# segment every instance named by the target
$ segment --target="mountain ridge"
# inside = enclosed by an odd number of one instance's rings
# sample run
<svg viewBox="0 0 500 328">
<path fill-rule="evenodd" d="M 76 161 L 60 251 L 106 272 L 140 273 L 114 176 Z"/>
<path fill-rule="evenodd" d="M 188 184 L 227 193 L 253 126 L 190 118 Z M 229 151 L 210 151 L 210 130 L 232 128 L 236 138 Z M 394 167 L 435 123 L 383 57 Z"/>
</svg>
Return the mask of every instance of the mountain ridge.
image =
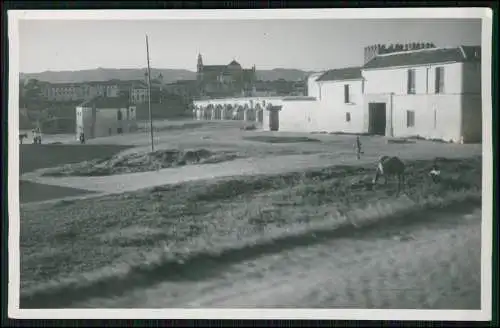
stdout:
<svg viewBox="0 0 500 328">
<path fill-rule="evenodd" d="M 93 69 L 68 71 L 47 71 L 36 73 L 24 73 L 20 72 L 20 79 L 35 79 L 52 83 L 75 83 L 93 81 L 105 81 L 114 79 L 123 80 L 133 80 L 144 79 L 144 74 L 147 68 L 122 68 L 118 69 L 110 68 L 97 68 Z M 298 69 L 277 68 L 269 70 L 256 70 L 258 80 L 271 81 L 282 79 L 289 81 L 294 81 L 303 79 L 313 72 Z M 192 80 L 196 79 L 196 72 L 185 69 L 164 69 L 152 68 L 151 73 L 154 78 L 161 73 L 165 83 L 171 83 L 180 80 Z"/>
</svg>

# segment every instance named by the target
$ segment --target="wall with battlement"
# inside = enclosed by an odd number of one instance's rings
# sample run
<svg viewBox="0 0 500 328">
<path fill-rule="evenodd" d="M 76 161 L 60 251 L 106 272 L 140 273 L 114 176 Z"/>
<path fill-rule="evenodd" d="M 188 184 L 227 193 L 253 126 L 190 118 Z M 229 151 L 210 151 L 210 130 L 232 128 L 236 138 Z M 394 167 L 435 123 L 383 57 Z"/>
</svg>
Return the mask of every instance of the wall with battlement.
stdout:
<svg viewBox="0 0 500 328">
<path fill-rule="evenodd" d="M 409 51 L 416 50 L 432 48 L 437 48 L 432 42 L 411 42 L 413 43 L 408 43 L 402 44 L 400 43 L 384 45 L 386 44 L 377 44 L 368 46 L 364 48 L 364 62 L 365 64 L 372 59 L 377 55 L 382 54 L 387 54 L 397 52 Z"/>
</svg>

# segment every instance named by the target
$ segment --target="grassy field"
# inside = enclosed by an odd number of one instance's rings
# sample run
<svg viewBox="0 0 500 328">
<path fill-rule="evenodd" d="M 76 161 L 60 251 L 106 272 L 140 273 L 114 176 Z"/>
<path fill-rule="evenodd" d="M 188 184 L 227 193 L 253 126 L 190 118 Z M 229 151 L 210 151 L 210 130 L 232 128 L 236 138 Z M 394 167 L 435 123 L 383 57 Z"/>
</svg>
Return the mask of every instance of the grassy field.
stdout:
<svg viewBox="0 0 500 328">
<path fill-rule="evenodd" d="M 20 174 L 33 171 L 42 168 L 54 167 L 62 164 L 75 163 L 102 158 L 108 158 L 130 147 L 125 145 L 79 145 L 51 144 L 43 145 L 24 144 L 20 146 Z"/>
<path fill-rule="evenodd" d="M 425 213 L 447 212 L 471 204 L 480 208 L 481 192 L 481 159 L 478 147 L 427 142 L 418 140 L 410 144 L 392 143 L 381 137 L 363 137 L 364 157 L 352 167 L 354 136 L 329 134 L 303 134 L 244 131 L 241 122 L 177 122 L 155 123 L 155 152 L 150 154 L 150 136 L 144 132 L 89 140 L 88 145 L 21 145 L 21 174 L 48 167 L 55 176 L 94 176 L 124 173 L 111 182 L 112 188 L 128 177 L 126 173 L 155 170 L 160 168 L 208 162 L 214 159 L 230 160 L 234 157 L 247 157 L 252 167 L 256 167 L 255 158 L 274 157 L 275 172 L 281 172 L 281 155 L 319 154 L 332 166 L 322 169 L 296 169 L 296 173 L 250 176 L 237 176 L 155 187 L 138 191 L 86 199 L 60 201 L 52 204 L 33 204 L 21 206 L 21 307 L 64 307 L 96 297 L 113 297 L 132 289 L 153 288 L 158 283 L 167 281 L 199 281 L 231 265 L 271 254 L 284 254 L 289 250 L 347 234 L 352 235 L 366 227 L 386 227 L 429 218 Z M 381 154 L 402 156 L 408 166 L 407 184 L 402 194 L 396 194 L 396 185 L 379 185 L 374 189 L 369 188 L 375 161 Z M 87 191 L 21 181 L 21 203 L 83 194 Z M 435 156 L 442 156 L 443 181 L 437 185 L 429 181 L 427 173 Z M 171 177 L 175 172 L 167 170 L 153 179 Z M 242 174 L 240 164 L 235 164 L 238 174 Z M 80 178 L 88 183 L 91 177 Z M 191 174 L 195 171 L 186 170 L 184 174 Z M 93 184 L 80 184 L 82 188 Z"/>
<path fill-rule="evenodd" d="M 128 289 L 148 286 L 164 280 L 195 279 L 208 270 L 213 262 L 233 262 L 314 242 L 318 235 L 329 238 L 341 233 L 348 233 L 360 228 L 400 220 L 414 220 L 414 212 L 472 202 L 480 207 L 481 191 L 481 157 L 469 159 L 447 159 L 442 161 L 443 181 L 439 184 L 432 184 L 426 176 L 432 161 L 408 161 L 407 186 L 402 194 L 396 196 L 394 184 L 379 185 L 373 191 L 365 187 L 373 174 L 373 165 L 362 167 L 340 166 L 271 176 L 237 177 L 200 182 L 193 182 L 86 200 L 72 201 L 21 209 L 21 307 L 62 307 L 90 297 L 120 294 L 127 285 Z"/>
<path fill-rule="evenodd" d="M 122 145 L 42 145 L 24 144 L 20 146 L 20 175 L 43 168 L 48 168 L 70 163 L 78 163 L 84 161 L 93 160 L 97 158 L 108 158 L 130 147 Z M 20 181 L 19 190 L 21 203 L 47 200 L 57 198 L 87 194 L 89 191 L 73 188 L 68 188 L 48 185 L 26 181 Z"/>
</svg>

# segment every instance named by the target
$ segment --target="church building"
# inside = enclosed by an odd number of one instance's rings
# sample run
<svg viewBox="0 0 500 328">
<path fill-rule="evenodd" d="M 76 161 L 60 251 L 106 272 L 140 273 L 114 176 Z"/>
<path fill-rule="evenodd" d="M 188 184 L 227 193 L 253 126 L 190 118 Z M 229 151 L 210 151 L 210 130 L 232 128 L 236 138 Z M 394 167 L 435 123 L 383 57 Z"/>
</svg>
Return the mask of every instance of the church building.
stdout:
<svg viewBox="0 0 500 328">
<path fill-rule="evenodd" d="M 255 65 L 250 69 L 243 69 L 241 65 L 235 60 L 231 61 L 228 65 L 204 65 L 203 62 L 202 55 L 199 53 L 197 63 L 197 81 L 200 93 L 203 96 L 213 98 L 218 98 L 250 95 L 253 89 L 256 79 Z"/>
</svg>

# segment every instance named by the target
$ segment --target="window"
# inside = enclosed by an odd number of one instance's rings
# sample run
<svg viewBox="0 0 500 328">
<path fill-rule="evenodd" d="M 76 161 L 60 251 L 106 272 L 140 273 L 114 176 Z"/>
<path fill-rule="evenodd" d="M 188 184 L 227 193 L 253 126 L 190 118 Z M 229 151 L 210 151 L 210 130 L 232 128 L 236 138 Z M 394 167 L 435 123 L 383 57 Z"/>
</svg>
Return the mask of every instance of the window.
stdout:
<svg viewBox="0 0 500 328">
<path fill-rule="evenodd" d="M 346 112 L 346 122 L 350 122 L 351 120 L 351 116 L 349 112 Z"/>
<path fill-rule="evenodd" d="M 435 72 L 435 92 L 436 94 L 443 93 L 444 91 L 444 67 L 436 67 Z"/>
<path fill-rule="evenodd" d="M 413 111 L 407 110 L 407 127 L 414 127 L 415 125 L 415 112 Z"/>
<path fill-rule="evenodd" d="M 347 84 L 345 85 L 344 86 L 344 103 L 350 103 L 349 92 L 349 85 Z"/>
<path fill-rule="evenodd" d="M 415 94 L 415 69 L 409 69 L 408 72 L 407 89 L 407 93 L 410 94 Z"/>
</svg>

